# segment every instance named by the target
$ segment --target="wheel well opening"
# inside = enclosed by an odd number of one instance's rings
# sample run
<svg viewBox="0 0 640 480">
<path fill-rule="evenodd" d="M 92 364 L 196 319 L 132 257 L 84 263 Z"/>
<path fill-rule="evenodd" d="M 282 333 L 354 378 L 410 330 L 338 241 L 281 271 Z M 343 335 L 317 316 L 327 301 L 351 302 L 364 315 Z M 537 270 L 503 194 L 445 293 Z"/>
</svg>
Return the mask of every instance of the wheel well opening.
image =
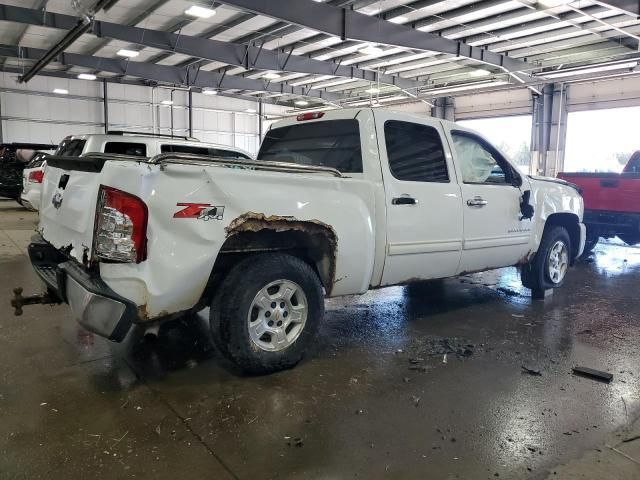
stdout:
<svg viewBox="0 0 640 480">
<path fill-rule="evenodd" d="M 327 294 L 331 293 L 335 280 L 337 238 L 333 229 L 328 225 L 315 221 L 300 221 L 286 217 L 266 217 L 261 214 L 247 214 L 233 221 L 227 228 L 227 238 L 221 248 L 216 260 L 207 286 L 203 295 L 203 301 L 208 303 L 232 267 L 248 256 L 272 252 L 283 252 L 297 257 L 309 264 L 317 273 Z"/>
<path fill-rule="evenodd" d="M 580 235 L 579 218 L 577 215 L 570 213 L 557 213 L 549 216 L 545 225 L 545 229 L 554 226 L 563 226 L 569 234 L 571 242 L 571 258 L 572 262 L 577 258 L 580 245 Z"/>
</svg>

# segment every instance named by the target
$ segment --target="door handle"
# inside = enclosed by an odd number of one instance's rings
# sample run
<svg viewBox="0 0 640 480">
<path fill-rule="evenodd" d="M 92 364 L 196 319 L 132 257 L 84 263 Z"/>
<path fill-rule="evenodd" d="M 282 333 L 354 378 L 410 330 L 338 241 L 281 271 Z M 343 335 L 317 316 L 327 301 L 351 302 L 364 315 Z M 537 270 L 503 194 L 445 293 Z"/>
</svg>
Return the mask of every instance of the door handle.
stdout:
<svg viewBox="0 0 640 480">
<path fill-rule="evenodd" d="M 418 203 L 418 202 L 415 198 L 408 196 L 403 196 L 399 197 L 396 197 L 392 199 L 392 204 L 395 205 L 414 205 Z"/>
<path fill-rule="evenodd" d="M 480 208 L 485 206 L 489 203 L 481 197 L 480 196 L 476 196 L 466 202 L 469 207 L 473 207 Z"/>
</svg>

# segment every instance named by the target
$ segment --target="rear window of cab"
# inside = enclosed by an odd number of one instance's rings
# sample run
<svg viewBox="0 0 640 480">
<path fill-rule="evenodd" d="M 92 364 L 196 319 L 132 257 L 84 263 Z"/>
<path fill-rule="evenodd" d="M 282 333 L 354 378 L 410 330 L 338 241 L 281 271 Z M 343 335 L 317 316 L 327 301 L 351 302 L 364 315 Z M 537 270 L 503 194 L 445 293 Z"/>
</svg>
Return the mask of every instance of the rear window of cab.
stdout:
<svg viewBox="0 0 640 480">
<path fill-rule="evenodd" d="M 266 134 L 258 155 L 257 160 L 291 163 L 302 165 L 316 166 L 333 168 L 343 173 L 359 173 L 363 171 L 359 124 L 356 119 L 340 119 L 290 125 L 271 129 Z"/>
</svg>

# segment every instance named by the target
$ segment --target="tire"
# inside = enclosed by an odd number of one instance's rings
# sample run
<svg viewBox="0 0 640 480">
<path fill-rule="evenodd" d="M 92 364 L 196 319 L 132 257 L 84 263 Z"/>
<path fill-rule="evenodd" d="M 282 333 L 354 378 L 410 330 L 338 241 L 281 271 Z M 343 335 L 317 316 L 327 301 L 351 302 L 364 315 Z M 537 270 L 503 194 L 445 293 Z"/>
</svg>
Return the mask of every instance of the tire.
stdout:
<svg viewBox="0 0 640 480">
<path fill-rule="evenodd" d="M 598 243 L 599 241 L 599 236 L 595 236 L 587 234 L 587 235 L 583 252 L 580 258 L 584 259 L 585 258 L 589 257 Z"/>
<path fill-rule="evenodd" d="M 301 360 L 314 339 L 324 312 L 324 302 L 322 286 L 317 274 L 308 264 L 296 257 L 285 254 L 262 254 L 248 257 L 234 266 L 227 276 L 213 302 L 210 315 L 210 324 L 214 341 L 222 353 L 240 368 L 245 374 L 266 374 L 293 367 Z"/>
<path fill-rule="evenodd" d="M 637 234 L 630 233 L 632 234 L 619 234 L 618 237 L 629 246 L 632 246 L 637 244 L 640 243 L 640 234 L 635 233 Z"/>
<path fill-rule="evenodd" d="M 571 244 L 570 237 L 566 229 L 561 226 L 550 226 L 545 229 L 538 251 L 531 262 L 521 268 L 521 279 L 524 286 L 532 290 L 535 296 L 544 292 L 545 290 L 562 286 L 566 278 L 566 274 L 571 260 Z M 559 253 L 558 257 L 562 257 L 558 263 L 558 268 L 553 268 L 555 253 Z M 564 254 L 560 253 L 563 248 Z M 557 250 L 561 244 L 560 251 Z"/>
</svg>

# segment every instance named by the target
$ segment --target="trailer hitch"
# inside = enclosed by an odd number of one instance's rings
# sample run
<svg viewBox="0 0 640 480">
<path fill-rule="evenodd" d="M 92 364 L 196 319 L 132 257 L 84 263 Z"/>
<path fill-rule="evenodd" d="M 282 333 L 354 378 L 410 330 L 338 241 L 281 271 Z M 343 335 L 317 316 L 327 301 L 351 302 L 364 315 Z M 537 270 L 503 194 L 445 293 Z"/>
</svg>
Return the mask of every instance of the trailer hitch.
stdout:
<svg viewBox="0 0 640 480">
<path fill-rule="evenodd" d="M 53 304 L 60 303 L 60 300 L 49 292 L 45 292 L 41 294 L 37 294 L 25 296 L 22 296 L 23 289 L 21 286 L 13 289 L 14 296 L 11 300 L 11 305 L 14 309 L 14 315 L 18 316 L 22 315 L 23 311 L 22 307 L 27 305 L 40 304 Z"/>
</svg>

